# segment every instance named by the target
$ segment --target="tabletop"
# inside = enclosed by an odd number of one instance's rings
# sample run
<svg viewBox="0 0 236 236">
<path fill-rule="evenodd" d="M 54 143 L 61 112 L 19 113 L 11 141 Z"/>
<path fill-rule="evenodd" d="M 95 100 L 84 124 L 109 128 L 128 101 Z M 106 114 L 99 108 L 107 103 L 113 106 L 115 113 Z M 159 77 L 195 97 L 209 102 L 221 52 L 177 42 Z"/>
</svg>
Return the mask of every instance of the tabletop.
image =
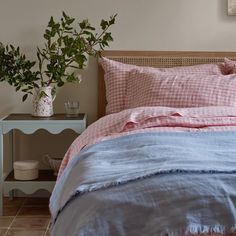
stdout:
<svg viewBox="0 0 236 236">
<path fill-rule="evenodd" d="M 54 114 L 53 116 L 49 117 L 35 117 L 30 114 L 24 113 L 13 113 L 4 118 L 3 121 L 8 121 L 13 120 L 11 121 L 20 120 L 27 120 L 31 121 L 38 120 L 36 121 L 45 120 L 51 121 L 56 120 L 83 120 L 85 118 L 85 114 L 84 113 L 80 113 L 77 117 L 67 117 L 66 114 L 63 113 L 59 114 Z"/>
</svg>

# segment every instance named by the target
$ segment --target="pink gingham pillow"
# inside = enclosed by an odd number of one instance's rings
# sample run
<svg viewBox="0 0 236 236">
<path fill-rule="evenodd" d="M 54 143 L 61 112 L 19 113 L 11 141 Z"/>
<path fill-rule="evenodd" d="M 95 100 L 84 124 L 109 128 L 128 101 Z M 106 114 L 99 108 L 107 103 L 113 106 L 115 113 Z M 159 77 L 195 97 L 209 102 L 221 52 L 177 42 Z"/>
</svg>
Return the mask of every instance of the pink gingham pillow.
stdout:
<svg viewBox="0 0 236 236">
<path fill-rule="evenodd" d="M 155 73 L 145 73 L 135 69 L 130 72 L 130 77 L 127 83 L 127 93 L 125 105 L 125 109 L 146 106 L 159 106 L 183 108 L 192 107 L 217 106 L 236 106 L 236 75 L 207 75 L 209 76 L 189 74 L 191 75 L 175 75 Z"/>
<path fill-rule="evenodd" d="M 137 66 L 120 63 L 116 61 L 107 59 L 108 58 L 101 58 L 100 62 L 104 70 L 104 78 L 106 90 L 106 97 L 107 103 L 106 110 L 106 114 L 109 114 L 119 112 L 124 109 L 124 102 L 126 91 L 126 81 L 129 75 L 129 71 L 130 71 Z"/>
<path fill-rule="evenodd" d="M 222 74 L 226 75 L 228 74 L 232 74 L 236 73 L 236 61 L 230 60 L 232 59 L 225 58 L 224 61 L 225 62 L 221 64 L 221 68 Z"/>
<path fill-rule="evenodd" d="M 106 89 L 106 97 L 107 101 L 106 112 L 108 114 L 119 112 L 125 108 L 125 99 L 126 95 L 127 81 L 129 78 L 129 72 L 133 69 L 137 69 L 141 71 L 158 73 L 165 72 L 176 74 L 194 74 L 209 75 L 222 74 L 217 64 L 206 64 L 191 66 L 182 67 L 166 68 L 161 68 L 143 67 L 132 65 L 122 63 L 112 60 L 105 58 L 101 58 L 100 62 L 105 72 L 104 77 Z"/>
<path fill-rule="evenodd" d="M 166 72 L 174 74 L 181 74 L 186 75 L 190 74 L 207 75 L 222 75 L 221 69 L 220 69 L 219 65 L 215 64 L 198 64 L 200 65 L 187 66 L 168 68 L 160 68 L 161 73 L 162 72 Z"/>
</svg>

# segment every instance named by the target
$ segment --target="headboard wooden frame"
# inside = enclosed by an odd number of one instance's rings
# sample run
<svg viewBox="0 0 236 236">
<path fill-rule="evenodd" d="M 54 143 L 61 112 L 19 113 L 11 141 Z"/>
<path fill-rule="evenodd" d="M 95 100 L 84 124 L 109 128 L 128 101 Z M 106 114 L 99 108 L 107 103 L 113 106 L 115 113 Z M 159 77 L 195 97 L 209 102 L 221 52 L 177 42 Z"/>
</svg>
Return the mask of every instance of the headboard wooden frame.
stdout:
<svg viewBox="0 0 236 236">
<path fill-rule="evenodd" d="M 236 61 L 236 52 L 204 52 L 182 51 L 184 52 L 178 51 L 104 51 L 102 55 L 103 56 L 113 60 L 128 64 L 132 64 L 140 66 L 147 66 L 163 68 L 165 67 L 186 66 L 199 64 L 218 63 L 222 62 L 225 57 L 229 58 Z M 99 118 L 105 115 L 106 103 L 106 93 L 104 79 L 104 72 L 100 64 L 98 70 L 98 112 L 97 116 Z"/>
</svg>

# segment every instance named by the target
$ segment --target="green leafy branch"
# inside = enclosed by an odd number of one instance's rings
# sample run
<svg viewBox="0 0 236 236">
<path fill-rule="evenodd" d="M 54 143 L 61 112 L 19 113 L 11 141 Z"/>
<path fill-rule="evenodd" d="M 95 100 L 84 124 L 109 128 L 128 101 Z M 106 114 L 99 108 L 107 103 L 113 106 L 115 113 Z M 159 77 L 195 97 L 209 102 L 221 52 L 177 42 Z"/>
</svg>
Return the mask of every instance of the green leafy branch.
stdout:
<svg viewBox="0 0 236 236">
<path fill-rule="evenodd" d="M 87 55 L 92 56 L 99 57 L 104 47 L 109 46 L 109 42 L 113 41 L 113 39 L 110 32 L 107 32 L 110 26 L 114 24 L 115 22 L 116 15 L 110 17 L 109 21 L 102 20 L 100 24 L 101 32 L 99 33 L 95 33 L 95 28 L 86 19 L 78 23 L 78 31 L 73 26 L 75 19 L 67 15 L 64 11 L 59 22 L 55 22 L 54 18 L 51 17 L 44 35 L 44 37 L 47 41 L 43 49 L 38 48 L 37 53 L 39 64 L 39 70 L 42 86 L 47 86 L 54 84 L 59 87 L 63 86 L 66 82 L 74 82 L 78 81 L 76 75 L 68 68 L 78 69 L 82 69 L 85 67 L 87 59 Z"/>
<path fill-rule="evenodd" d="M 108 20 L 101 19 L 100 28 L 98 31 L 91 25 L 87 19 L 77 23 L 77 27 L 75 27 L 75 19 L 63 12 L 60 21 L 56 22 L 52 16 L 49 21 L 43 37 L 46 41 L 43 49 L 37 48 L 38 70 L 34 70 L 36 63 L 37 62 L 28 60 L 25 55 L 21 53 L 19 47 L 15 47 L 12 45 L 4 45 L 0 42 L 0 82 L 5 81 L 15 87 L 16 91 L 24 92 L 23 101 L 27 99 L 28 95 L 32 94 L 32 90 L 41 86 L 52 86 L 55 94 L 56 87 L 64 86 L 64 84 L 78 81 L 75 70 L 80 69 L 84 69 L 88 56 L 100 57 L 102 52 L 109 44 L 113 39 L 111 34 L 108 30 L 115 23 L 116 15 L 111 16 Z"/>
<path fill-rule="evenodd" d="M 21 91 L 24 93 L 23 100 L 24 101 L 26 100 L 29 94 L 32 94 L 32 89 L 35 88 L 39 87 L 37 83 L 39 73 L 37 71 L 35 72 L 31 70 L 34 66 L 36 62 L 34 61 L 32 62 L 26 59 L 25 55 L 21 53 L 19 47 L 16 48 L 12 45 L 10 45 L 5 47 L 0 42 L 0 82 L 5 81 L 9 83 L 10 85 L 14 86 L 16 91 Z"/>
</svg>

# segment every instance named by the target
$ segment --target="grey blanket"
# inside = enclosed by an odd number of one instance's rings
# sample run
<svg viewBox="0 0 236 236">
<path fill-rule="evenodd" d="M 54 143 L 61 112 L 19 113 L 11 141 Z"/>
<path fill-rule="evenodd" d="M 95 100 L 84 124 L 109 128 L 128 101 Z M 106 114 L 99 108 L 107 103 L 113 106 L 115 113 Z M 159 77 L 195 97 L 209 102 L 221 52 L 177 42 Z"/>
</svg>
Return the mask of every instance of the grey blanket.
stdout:
<svg viewBox="0 0 236 236">
<path fill-rule="evenodd" d="M 103 142 L 84 149 L 68 166 L 56 186 L 50 201 L 50 207 L 53 218 L 52 235 L 99 235 L 103 236 L 110 235 L 182 235 L 186 232 L 198 233 L 211 232 L 221 233 L 234 232 L 236 227 L 236 132 L 207 132 L 205 133 L 150 133 L 131 135 Z"/>
</svg>

